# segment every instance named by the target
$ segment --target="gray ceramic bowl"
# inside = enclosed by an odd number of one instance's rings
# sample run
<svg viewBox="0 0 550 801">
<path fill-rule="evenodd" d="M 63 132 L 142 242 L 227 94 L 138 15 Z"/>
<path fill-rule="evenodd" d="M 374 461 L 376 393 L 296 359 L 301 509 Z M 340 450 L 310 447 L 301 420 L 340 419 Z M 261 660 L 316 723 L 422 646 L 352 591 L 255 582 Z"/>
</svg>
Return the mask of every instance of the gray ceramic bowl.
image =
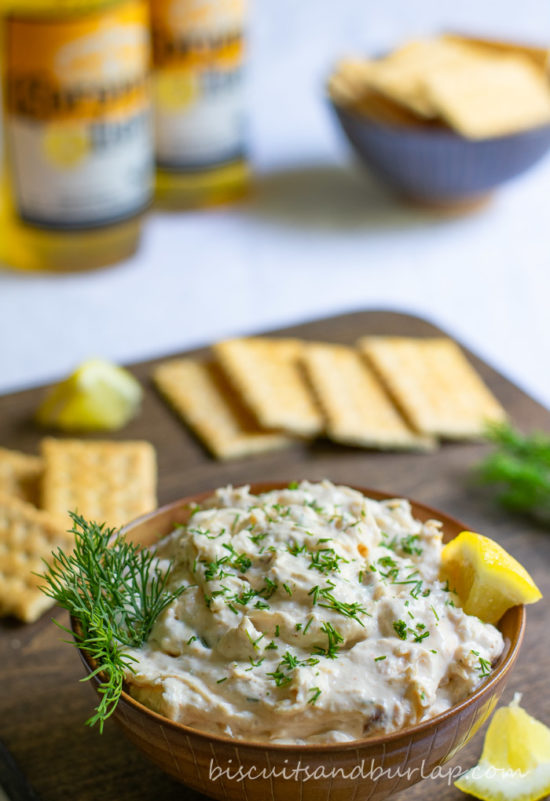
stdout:
<svg viewBox="0 0 550 801">
<path fill-rule="evenodd" d="M 238 740 L 201 731 L 170 720 L 154 712 L 123 691 L 114 716 L 124 733 L 146 757 L 167 773 L 196 790 L 221 801 L 335 801 L 352 798 L 356 801 L 378 801 L 415 783 L 452 757 L 467 743 L 495 708 L 519 653 L 525 626 L 525 611 L 522 605 L 509 610 L 498 623 L 506 645 L 491 675 L 466 699 L 445 712 L 414 726 L 385 735 L 341 743 L 301 745 L 287 745 Z M 122 529 L 130 540 L 148 546 L 173 530 L 174 526 L 188 520 L 190 504 L 203 502 L 212 492 L 207 492 L 181 499 L 142 517 Z M 422 504 L 411 502 L 414 515 L 423 521 L 432 518 L 442 520 L 445 542 L 467 528 L 452 518 Z M 258 493 L 288 486 L 288 482 L 251 484 L 251 492 Z M 293 780 L 292 771 L 300 767 L 311 771 L 308 781 Z M 367 496 L 377 499 L 393 497 L 367 488 L 355 487 Z M 90 673 L 96 666 L 87 654 L 81 653 L 86 672 Z M 238 767 L 243 769 L 244 780 L 239 780 Z M 72 630 L 78 630 L 78 624 L 71 618 Z M 93 680 L 97 688 L 99 681 L 96 675 Z"/>
<path fill-rule="evenodd" d="M 337 119 L 358 157 L 372 172 L 400 194 L 414 201 L 436 206 L 475 205 L 502 184 L 525 172 L 544 157 L 550 148 L 550 124 L 508 136 L 479 140 L 469 140 L 450 130 L 439 126 L 426 127 L 379 121 L 331 102 Z"/>
</svg>

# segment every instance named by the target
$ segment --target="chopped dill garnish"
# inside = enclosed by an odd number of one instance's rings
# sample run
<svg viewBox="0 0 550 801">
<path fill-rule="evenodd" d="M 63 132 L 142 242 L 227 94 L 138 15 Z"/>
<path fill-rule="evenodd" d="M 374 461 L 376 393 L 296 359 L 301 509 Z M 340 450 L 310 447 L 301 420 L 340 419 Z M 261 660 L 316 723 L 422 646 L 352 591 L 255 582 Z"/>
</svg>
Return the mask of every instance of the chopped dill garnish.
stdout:
<svg viewBox="0 0 550 801">
<path fill-rule="evenodd" d="M 210 562 L 202 562 L 205 568 L 204 573 L 204 578 L 206 582 L 216 579 L 222 579 L 227 576 L 231 575 L 231 574 L 223 570 L 223 566 L 229 562 L 229 556 L 224 556 Z"/>
<path fill-rule="evenodd" d="M 400 619 L 393 622 L 393 627 L 397 635 L 400 639 L 405 640 L 407 635 L 407 625 L 405 621 Z"/>
<path fill-rule="evenodd" d="M 272 508 L 282 517 L 288 517 L 290 516 L 292 511 L 290 507 L 285 507 L 278 503 L 274 503 L 273 505 L 272 503 Z"/>
<path fill-rule="evenodd" d="M 371 616 L 359 602 L 345 602 L 337 600 L 331 593 L 321 591 L 321 595 L 327 602 L 325 603 L 319 602 L 319 606 L 332 609 L 346 617 L 354 618 L 360 625 L 364 627 L 364 625 L 357 615 L 360 613 Z"/>
<path fill-rule="evenodd" d="M 278 588 L 278 584 L 271 579 L 267 576 L 264 576 L 264 582 L 265 586 L 256 592 L 267 600 L 269 600 Z"/>
<path fill-rule="evenodd" d="M 256 660 L 255 660 L 251 657 L 249 657 L 250 667 L 246 669 L 248 671 L 253 670 L 252 669 L 261 665 L 264 660 L 264 658 L 262 657 Z"/>
<path fill-rule="evenodd" d="M 188 533 L 193 534 L 204 536 L 208 539 L 212 540 L 217 539 L 225 534 L 227 530 L 223 529 L 217 534 L 211 534 L 209 529 L 204 530 L 196 528 L 198 529 L 188 529 Z"/>
<path fill-rule="evenodd" d="M 299 659 L 288 651 L 286 651 L 281 660 L 281 664 L 282 664 L 288 669 L 292 669 L 299 665 Z"/>
<path fill-rule="evenodd" d="M 294 556 L 297 556 L 302 553 L 307 552 L 306 544 L 298 545 L 296 542 L 291 545 L 287 545 L 287 552 Z"/>
<path fill-rule="evenodd" d="M 235 550 L 232 544 L 222 543 L 222 547 L 229 551 L 231 555 L 229 562 L 230 566 L 242 573 L 244 573 L 252 566 L 252 561 L 245 553 L 238 554 Z"/>
<path fill-rule="evenodd" d="M 307 506 L 312 509 L 319 514 L 325 513 L 325 509 L 319 505 L 317 501 L 314 499 L 310 501 L 306 500 L 304 501 L 304 505 Z"/>
<path fill-rule="evenodd" d="M 339 563 L 341 562 L 348 563 L 348 560 L 340 556 L 331 548 L 325 548 L 310 553 L 310 560 L 309 569 L 314 569 L 321 573 L 326 574 L 340 571 Z"/>
<path fill-rule="evenodd" d="M 317 584 L 308 592 L 308 595 L 312 596 L 312 602 L 313 606 L 317 605 L 320 588 Z"/>
<path fill-rule="evenodd" d="M 273 679 L 277 687 L 282 687 L 291 682 L 291 676 L 278 669 L 272 672 L 266 673 L 266 676 Z"/>
<path fill-rule="evenodd" d="M 490 675 L 491 671 L 491 663 L 486 659 L 480 656 L 479 651 L 471 649 L 471 652 L 473 655 L 478 657 L 478 668 L 480 677 L 486 677 Z"/>
<path fill-rule="evenodd" d="M 228 599 L 240 605 L 247 605 L 250 600 L 258 595 L 257 591 L 252 588 L 247 589 L 249 590 L 244 590 L 239 594 L 235 594 Z"/>
<path fill-rule="evenodd" d="M 259 637 L 254 640 L 252 636 L 249 631 L 246 631 L 247 636 L 254 649 L 257 650 L 259 649 L 258 642 L 259 642 L 263 639 L 264 635 L 262 632 Z"/>
<path fill-rule="evenodd" d="M 261 533 L 249 535 L 249 539 L 256 545 L 257 545 L 264 539 L 268 536 L 268 532 L 261 532 Z"/>
<path fill-rule="evenodd" d="M 318 687 L 313 687 L 308 690 L 308 692 L 311 693 L 311 697 L 308 700 L 308 704 L 314 705 L 319 697 L 321 693 L 321 689 Z"/>
<path fill-rule="evenodd" d="M 480 676 L 483 677 L 490 675 L 491 671 L 491 663 L 486 659 L 479 657 L 479 664 Z"/>
<path fill-rule="evenodd" d="M 314 646 L 316 653 L 331 659 L 337 658 L 339 651 L 339 644 L 345 640 L 342 636 L 334 627 L 330 622 L 324 622 L 321 627 L 321 629 L 326 635 L 328 640 L 328 644 L 326 648 L 318 645 Z"/>
<path fill-rule="evenodd" d="M 403 552 L 409 555 L 421 555 L 423 550 L 414 543 L 418 542 L 420 538 L 418 534 L 409 534 L 401 539 L 400 543 L 400 547 Z"/>
<path fill-rule="evenodd" d="M 304 636 L 307 632 L 310 626 L 313 621 L 313 617 L 310 617 L 305 627 L 302 632 L 302 633 Z"/>
</svg>

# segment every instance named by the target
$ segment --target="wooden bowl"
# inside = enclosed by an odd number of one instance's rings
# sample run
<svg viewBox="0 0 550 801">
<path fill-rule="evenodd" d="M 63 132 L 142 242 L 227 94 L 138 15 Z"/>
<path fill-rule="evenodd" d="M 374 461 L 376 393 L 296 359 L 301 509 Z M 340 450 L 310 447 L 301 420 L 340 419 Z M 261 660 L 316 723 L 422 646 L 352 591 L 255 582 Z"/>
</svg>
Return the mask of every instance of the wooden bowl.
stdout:
<svg viewBox="0 0 550 801">
<path fill-rule="evenodd" d="M 206 733 L 172 721 L 150 710 L 123 691 L 114 715 L 122 730 L 143 754 L 164 771 L 194 789 L 214 798 L 235 801 L 299 801 L 331 801 L 352 797 L 357 801 L 382 799 L 415 783 L 452 757 L 467 743 L 495 708 L 518 655 L 525 627 L 525 611 L 522 605 L 509 610 L 498 623 L 505 640 L 505 649 L 490 677 L 466 699 L 445 712 L 417 725 L 381 736 L 341 743 L 302 745 L 265 744 Z M 212 491 L 183 498 L 142 517 L 122 529 L 130 540 L 148 546 L 174 529 L 174 524 L 186 522 L 190 503 L 202 503 Z M 411 501 L 414 516 L 423 521 L 433 518 L 443 521 L 444 541 L 451 539 L 467 527 L 450 517 L 422 504 Z M 252 483 L 251 490 L 255 494 L 285 487 L 288 482 Z M 393 496 L 361 487 L 354 487 L 367 496 L 379 500 Z M 95 665 L 81 652 L 86 671 L 90 673 Z M 75 631 L 76 622 L 73 618 L 70 624 Z M 96 688 L 100 679 L 94 677 Z"/>
</svg>

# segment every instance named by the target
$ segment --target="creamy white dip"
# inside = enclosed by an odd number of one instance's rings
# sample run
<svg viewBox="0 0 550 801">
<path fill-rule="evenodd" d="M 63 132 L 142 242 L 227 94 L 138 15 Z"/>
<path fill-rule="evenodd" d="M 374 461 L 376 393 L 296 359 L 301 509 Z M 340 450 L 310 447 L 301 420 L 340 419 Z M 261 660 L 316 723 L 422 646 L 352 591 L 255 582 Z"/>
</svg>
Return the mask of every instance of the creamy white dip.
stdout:
<svg viewBox="0 0 550 801">
<path fill-rule="evenodd" d="M 351 489 L 326 482 L 308 482 L 256 496 L 246 487 L 221 489 L 193 513 L 187 525 L 178 528 L 158 544 L 156 551 L 162 570 L 173 560 L 170 587 L 190 586 L 158 619 L 145 646 L 128 652 L 137 660 L 128 678 L 131 695 L 162 715 L 198 729 L 241 739 L 290 743 L 338 742 L 396 730 L 434 716 L 465 698 L 488 674 L 504 646 L 500 631 L 459 609 L 457 597 L 440 580 L 441 523 L 414 520 L 407 500 L 374 501 Z"/>
</svg>

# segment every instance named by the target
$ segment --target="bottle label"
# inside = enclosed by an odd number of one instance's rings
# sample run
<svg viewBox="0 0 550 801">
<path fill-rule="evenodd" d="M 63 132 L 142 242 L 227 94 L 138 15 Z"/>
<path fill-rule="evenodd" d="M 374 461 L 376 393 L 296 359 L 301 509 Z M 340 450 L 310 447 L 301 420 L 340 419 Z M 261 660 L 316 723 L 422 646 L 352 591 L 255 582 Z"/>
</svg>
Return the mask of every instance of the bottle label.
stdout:
<svg viewBox="0 0 550 801">
<path fill-rule="evenodd" d="M 23 221 L 43 227 L 68 230 L 106 225 L 133 216 L 148 204 L 152 189 L 152 134 L 147 70 L 149 61 L 148 12 L 145 0 L 128 0 L 97 12 L 69 15 L 62 18 L 10 16 L 6 18 L 5 113 L 6 145 L 16 204 Z"/>
<path fill-rule="evenodd" d="M 245 153 L 244 140 L 243 56 L 244 44 L 245 0 L 155 0 L 152 4 L 156 157 L 158 165 L 164 169 L 178 171 L 196 171 L 220 166 L 243 158 Z"/>
</svg>

